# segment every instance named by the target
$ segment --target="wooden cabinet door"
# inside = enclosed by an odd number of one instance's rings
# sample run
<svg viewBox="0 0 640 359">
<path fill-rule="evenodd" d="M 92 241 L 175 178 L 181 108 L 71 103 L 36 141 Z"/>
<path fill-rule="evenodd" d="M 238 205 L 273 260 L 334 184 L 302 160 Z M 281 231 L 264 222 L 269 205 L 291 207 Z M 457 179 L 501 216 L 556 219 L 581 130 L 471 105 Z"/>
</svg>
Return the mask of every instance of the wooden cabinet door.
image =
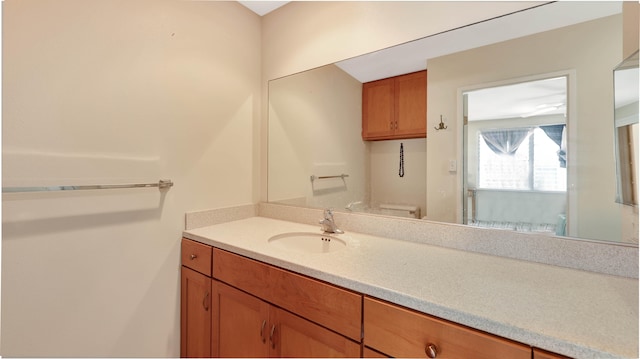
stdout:
<svg viewBox="0 0 640 359">
<path fill-rule="evenodd" d="M 182 266 L 181 271 L 181 357 L 211 357 L 211 326 L 212 322 L 211 311 L 211 279 L 204 275 L 188 268 Z"/>
<path fill-rule="evenodd" d="M 270 316 L 271 321 L 275 327 L 270 345 L 270 357 L 321 357 L 325 358 L 332 357 L 360 357 L 360 344 L 302 318 L 276 307 L 271 307 Z"/>
<path fill-rule="evenodd" d="M 365 83 L 362 89 L 362 136 L 363 140 L 376 140 L 414 138 L 426 138 L 427 85 L 427 70 Z"/>
<path fill-rule="evenodd" d="M 372 349 L 365 346 L 363 349 L 363 353 L 362 357 L 365 358 L 389 358 L 389 356 Z"/>
<path fill-rule="evenodd" d="M 271 326 L 269 322 L 269 304 L 251 295 L 212 279 L 213 293 L 213 309 L 212 352 L 213 356 L 222 357 L 267 357 L 269 353 L 269 337 Z"/>
<path fill-rule="evenodd" d="M 394 117 L 394 78 L 389 78 L 363 84 L 362 95 L 362 138 L 366 140 L 373 139 L 378 139 L 391 136 L 393 134 L 396 125 Z"/>
<path fill-rule="evenodd" d="M 569 359 L 571 358 L 562 355 L 546 351 L 537 348 L 533 348 L 533 359 Z"/>
<path fill-rule="evenodd" d="M 285 270 L 278 268 L 222 250 L 214 249 L 214 278 L 231 286 L 239 289 L 263 300 L 332 330 L 356 341 L 361 339 L 362 295 Z"/>
<path fill-rule="evenodd" d="M 360 345 L 354 341 L 279 308 L 272 306 L 256 297 L 213 279 L 213 306 L 212 355 L 220 357 L 360 357 Z"/>
<path fill-rule="evenodd" d="M 421 71 L 397 77 L 395 85 L 395 116 L 397 123 L 395 127 L 394 137 L 411 138 L 426 137 L 427 85 L 427 71 Z"/>
</svg>

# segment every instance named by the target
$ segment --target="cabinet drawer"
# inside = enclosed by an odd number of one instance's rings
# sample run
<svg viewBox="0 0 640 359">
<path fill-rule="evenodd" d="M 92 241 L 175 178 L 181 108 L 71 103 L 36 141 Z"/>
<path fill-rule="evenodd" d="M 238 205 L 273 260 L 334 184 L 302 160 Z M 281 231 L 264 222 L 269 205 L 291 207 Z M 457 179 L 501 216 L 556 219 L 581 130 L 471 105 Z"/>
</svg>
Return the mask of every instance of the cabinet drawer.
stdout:
<svg viewBox="0 0 640 359">
<path fill-rule="evenodd" d="M 491 335 L 439 319 L 401 307 L 370 298 L 364 298 L 364 344 L 379 351 L 395 357 L 428 357 L 427 351 L 430 346 L 437 351 L 437 357 L 450 358 L 484 358 L 491 359 L 496 358 L 531 359 L 531 348 L 525 345 Z"/>
<path fill-rule="evenodd" d="M 212 251 L 212 247 L 204 244 L 183 238 L 181 248 L 181 257 L 182 265 L 192 269 L 210 277 L 211 275 Z"/>
<path fill-rule="evenodd" d="M 214 248 L 213 253 L 213 277 L 217 279 L 321 325 L 337 332 L 358 342 L 361 340 L 361 327 L 362 299 L 361 295 L 317 280 L 277 268 L 267 264 Z"/>
<path fill-rule="evenodd" d="M 362 295 L 313 279 L 277 268 L 272 267 L 270 275 L 272 286 L 270 293 L 270 299 L 272 303 L 337 332 L 358 342 L 361 342 L 362 323 Z"/>
<path fill-rule="evenodd" d="M 260 298 L 267 300 L 269 293 L 269 268 L 266 264 L 237 255 L 217 248 L 213 248 L 213 273 L 212 277 Z"/>
</svg>

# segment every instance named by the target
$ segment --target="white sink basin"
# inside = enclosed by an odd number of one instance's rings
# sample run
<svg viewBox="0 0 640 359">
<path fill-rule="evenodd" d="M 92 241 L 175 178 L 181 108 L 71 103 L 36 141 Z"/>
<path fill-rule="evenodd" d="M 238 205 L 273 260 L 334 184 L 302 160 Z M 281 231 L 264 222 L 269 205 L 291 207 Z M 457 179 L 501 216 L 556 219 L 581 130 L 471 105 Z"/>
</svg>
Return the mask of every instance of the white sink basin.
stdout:
<svg viewBox="0 0 640 359">
<path fill-rule="evenodd" d="M 283 249 L 306 253 L 327 253 L 337 251 L 347 247 L 347 242 L 344 240 L 332 235 L 326 235 L 317 233 L 297 232 L 290 233 L 285 233 L 274 236 L 268 239 L 268 243 Z"/>
</svg>

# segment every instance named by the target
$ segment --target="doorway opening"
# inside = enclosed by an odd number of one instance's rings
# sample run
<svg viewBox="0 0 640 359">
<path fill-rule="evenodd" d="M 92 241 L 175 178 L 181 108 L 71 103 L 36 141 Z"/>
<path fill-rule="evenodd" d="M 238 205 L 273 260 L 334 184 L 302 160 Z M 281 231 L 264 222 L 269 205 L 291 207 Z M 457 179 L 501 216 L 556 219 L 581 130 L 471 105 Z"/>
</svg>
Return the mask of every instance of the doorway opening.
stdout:
<svg viewBox="0 0 640 359">
<path fill-rule="evenodd" d="M 464 150 L 463 195 L 463 223 L 473 226 L 506 229 L 528 232 L 540 232 L 564 236 L 567 232 L 567 217 L 569 204 L 567 192 L 568 174 L 568 130 L 567 126 L 568 76 L 556 76 L 547 78 L 463 91 L 463 144 Z"/>
</svg>

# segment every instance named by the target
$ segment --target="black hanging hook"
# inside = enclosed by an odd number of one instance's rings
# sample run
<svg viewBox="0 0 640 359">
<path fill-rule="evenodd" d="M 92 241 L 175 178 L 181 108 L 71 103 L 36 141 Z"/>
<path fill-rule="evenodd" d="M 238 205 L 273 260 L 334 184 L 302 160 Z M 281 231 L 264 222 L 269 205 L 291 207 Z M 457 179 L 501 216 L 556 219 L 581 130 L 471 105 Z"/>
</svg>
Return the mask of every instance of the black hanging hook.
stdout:
<svg viewBox="0 0 640 359">
<path fill-rule="evenodd" d="M 399 171 L 398 173 L 399 177 L 404 177 L 404 154 L 403 143 L 401 143 L 400 146 L 400 158 Z"/>
</svg>

